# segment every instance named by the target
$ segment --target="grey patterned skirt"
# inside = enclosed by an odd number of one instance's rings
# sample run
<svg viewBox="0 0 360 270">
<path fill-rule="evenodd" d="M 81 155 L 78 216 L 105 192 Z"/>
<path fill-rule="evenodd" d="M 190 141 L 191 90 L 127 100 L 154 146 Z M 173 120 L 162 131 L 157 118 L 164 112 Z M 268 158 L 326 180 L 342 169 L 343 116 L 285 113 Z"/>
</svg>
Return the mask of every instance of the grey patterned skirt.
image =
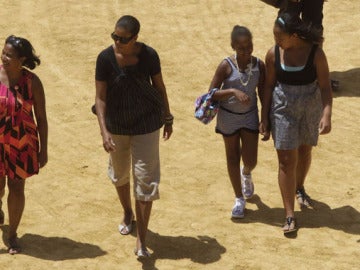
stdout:
<svg viewBox="0 0 360 270">
<path fill-rule="evenodd" d="M 271 130 L 275 148 L 279 150 L 288 150 L 295 149 L 302 145 L 317 145 L 319 133 L 319 124 L 322 113 L 322 107 L 321 94 L 317 82 L 306 85 L 289 85 L 278 83 L 273 92 L 272 105 L 270 117 L 271 121 Z"/>
</svg>

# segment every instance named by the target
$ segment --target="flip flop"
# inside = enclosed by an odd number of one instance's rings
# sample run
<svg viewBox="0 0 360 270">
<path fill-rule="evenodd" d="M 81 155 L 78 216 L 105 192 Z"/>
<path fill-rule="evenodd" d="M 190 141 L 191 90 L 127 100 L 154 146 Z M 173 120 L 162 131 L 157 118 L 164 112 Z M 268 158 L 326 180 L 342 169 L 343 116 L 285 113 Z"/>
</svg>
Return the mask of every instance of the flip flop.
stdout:
<svg viewBox="0 0 360 270">
<path fill-rule="evenodd" d="M 141 248 L 139 249 L 135 248 L 134 250 L 134 254 L 139 258 L 146 258 L 151 257 L 151 255 L 147 249 L 141 249 Z"/>
<path fill-rule="evenodd" d="M 298 229 L 296 225 L 296 219 L 293 217 L 287 217 L 285 223 L 284 227 L 282 228 L 284 235 L 290 234 L 296 232 Z"/>
<path fill-rule="evenodd" d="M 126 225 L 127 224 L 120 224 L 118 227 L 118 231 L 119 229 L 120 234 L 125 235 L 127 235 L 131 233 L 133 228 L 132 225 L 134 219 L 134 215 L 133 217 L 132 215 L 130 224 Z"/>
</svg>

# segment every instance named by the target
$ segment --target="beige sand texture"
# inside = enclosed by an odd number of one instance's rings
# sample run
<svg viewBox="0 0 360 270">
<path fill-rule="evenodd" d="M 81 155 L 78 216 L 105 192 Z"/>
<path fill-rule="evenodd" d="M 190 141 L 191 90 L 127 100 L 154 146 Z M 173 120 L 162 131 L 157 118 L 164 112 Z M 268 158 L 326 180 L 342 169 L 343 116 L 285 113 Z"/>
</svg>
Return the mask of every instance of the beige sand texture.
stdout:
<svg viewBox="0 0 360 270">
<path fill-rule="evenodd" d="M 11 34 L 28 37 L 41 57 L 42 65 L 34 71 L 41 77 L 46 92 L 49 128 L 49 162 L 39 175 L 28 179 L 26 187 L 26 207 L 18 232 L 23 249 L 23 254 L 12 256 L 7 254 L 6 240 L 8 228 L 7 212 L 0 245 L 0 269 L 214 269 L 224 270 L 259 269 L 359 269 L 360 241 L 360 189 L 359 104 L 360 66 L 359 40 L 360 0 L 326 1 L 324 23 L 326 40 L 324 45 L 333 77 L 341 80 L 341 90 L 335 93 L 333 113 L 333 132 L 326 136 L 321 136 L 318 147 L 314 150 L 312 167 L 306 183 L 307 192 L 316 200 L 316 209 L 302 212 L 296 205 L 296 214 L 301 228 L 296 239 L 285 238 L 280 230 L 284 215 L 277 179 L 277 160 L 272 141 L 259 143 L 258 165 L 253 174 L 257 196 L 248 201 L 245 219 L 235 222 L 229 218 L 234 196 L 227 174 L 222 137 L 214 133 L 214 123 L 205 126 L 193 117 L 193 104 L 196 97 L 207 90 L 215 69 L 222 59 L 232 53 L 229 38 L 232 27 L 236 24 L 247 25 L 254 33 L 254 55 L 263 58 L 273 43 L 272 27 L 277 10 L 257 0 L 226 1 L 204 0 L 172 1 L 168 0 L 96 1 L 53 0 L 9 1 L 0 0 L 0 40 Z M 111 44 L 110 34 L 117 19 L 123 14 L 131 14 L 137 17 L 143 25 L 138 39 L 157 49 L 161 58 L 163 74 L 175 120 L 173 137 L 168 142 L 161 142 L 162 181 L 160 186 L 161 198 L 154 205 L 149 227 L 148 246 L 154 256 L 144 261 L 138 261 L 134 255 L 136 235 L 121 236 L 116 229 L 122 218 L 122 210 L 114 189 L 106 176 L 108 155 L 104 152 L 96 117 L 89 112 L 95 96 L 94 81 L 95 60 L 100 51 Z"/>
</svg>

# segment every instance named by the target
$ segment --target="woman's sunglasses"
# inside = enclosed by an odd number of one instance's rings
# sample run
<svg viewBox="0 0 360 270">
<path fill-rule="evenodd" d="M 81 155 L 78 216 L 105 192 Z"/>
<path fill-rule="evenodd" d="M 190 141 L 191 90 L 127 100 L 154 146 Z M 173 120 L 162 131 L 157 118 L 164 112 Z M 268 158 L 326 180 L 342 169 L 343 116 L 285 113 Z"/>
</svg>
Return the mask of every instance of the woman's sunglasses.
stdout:
<svg viewBox="0 0 360 270">
<path fill-rule="evenodd" d="M 115 42 L 118 41 L 123 44 L 127 44 L 131 41 L 130 40 L 134 38 L 134 36 L 126 37 L 121 37 L 117 35 L 113 32 L 111 35 L 111 37 Z"/>
</svg>

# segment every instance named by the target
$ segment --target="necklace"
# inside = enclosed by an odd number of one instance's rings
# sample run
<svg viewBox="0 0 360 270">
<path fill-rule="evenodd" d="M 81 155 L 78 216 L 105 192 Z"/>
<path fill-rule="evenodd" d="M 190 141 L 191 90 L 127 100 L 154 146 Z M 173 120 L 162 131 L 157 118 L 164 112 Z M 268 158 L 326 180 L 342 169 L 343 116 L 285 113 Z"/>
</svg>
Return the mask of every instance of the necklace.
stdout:
<svg viewBox="0 0 360 270">
<path fill-rule="evenodd" d="M 247 86 L 249 82 L 252 75 L 252 67 L 253 63 L 252 62 L 252 58 L 251 56 L 251 60 L 250 64 L 248 64 L 246 69 L 245 69 L 245 74 L 249 75 L 248 76 L 246 81 L 244 82 L 241 77 L 241 73 L 237 61 L 237 56 L 236 52 L 234 56 L 235 58 L 235 64 L 240 76 L 239 77 L 240 81 L 243 86 Z M 247 71 L 248 69 L 248 72 L 246 72 Z"/>
</svg>

